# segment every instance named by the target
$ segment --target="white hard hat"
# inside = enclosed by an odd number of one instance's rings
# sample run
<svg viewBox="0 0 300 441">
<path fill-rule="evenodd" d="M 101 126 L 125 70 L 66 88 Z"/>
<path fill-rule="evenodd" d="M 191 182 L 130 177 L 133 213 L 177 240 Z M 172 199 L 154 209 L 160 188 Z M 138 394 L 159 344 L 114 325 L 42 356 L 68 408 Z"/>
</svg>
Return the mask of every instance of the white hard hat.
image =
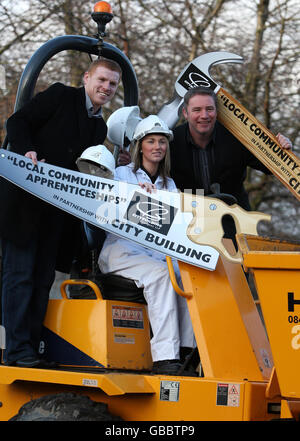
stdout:
<svg viewBox="0 0 300 441">
<path fill-rule="evenodd" d="M 108 140 L 115 145 L 122 147 L 129 145 L 132 140 L 133 134 L 135 129 L 137 125 L 141 120 L 140 116 L 140 110 L 138 106 L 130 106 L 128 107 L 123 107 L 117 110 L 111 114 L 107 121 L 108 132 L 107 135 Z"/>
<path fill-rule="evenodd" d="M 95 146 L 91 146 L 84 150 L 79 159 L 77 159 L 76 164 L 80 172 L 94 175 L 99 176 L 106 178 L 112 178 L 114 173 L 115 167 L 115 160 L 113 154 L 103 145 L 99 145 Z"/>
<path fill-rule="evenodd" d="M 162 134 L 166 136 L 170 140 L 174 139 L 173 138 L 173 133 L 168 127 L 165 122 L 155 115 L 150 115 L 142 120 L 136 127 L 133 137 L 133 140 L 138 140 L 150 133 L 158 134 Z"/>
</svg>

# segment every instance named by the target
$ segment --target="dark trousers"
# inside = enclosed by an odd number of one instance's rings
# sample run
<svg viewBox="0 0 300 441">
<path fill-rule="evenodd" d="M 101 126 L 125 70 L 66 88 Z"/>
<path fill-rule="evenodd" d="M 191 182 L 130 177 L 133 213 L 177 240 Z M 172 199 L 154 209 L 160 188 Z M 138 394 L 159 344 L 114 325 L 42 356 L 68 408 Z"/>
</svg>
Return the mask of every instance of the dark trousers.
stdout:
<svg viewBox="0 0 300 441">
<path fill-rule="evenodd" d="M 43 211 L 39 224 L 39 228 L 32 237 L 27 247 L 18 247 L 8 240 L 2 239 L 2 323 L 5 328 L 6 336 L 6 348 L 3 355 L 3 362 L 10 363 L 25 357 L 37 355 L 43 323 L 46 312 L 50 290 L 55 278 L 55 267 L 58 248 L 60 242 L 63 225 L 63 218 L 62 213 L 53 209 Z"/>
</svg>

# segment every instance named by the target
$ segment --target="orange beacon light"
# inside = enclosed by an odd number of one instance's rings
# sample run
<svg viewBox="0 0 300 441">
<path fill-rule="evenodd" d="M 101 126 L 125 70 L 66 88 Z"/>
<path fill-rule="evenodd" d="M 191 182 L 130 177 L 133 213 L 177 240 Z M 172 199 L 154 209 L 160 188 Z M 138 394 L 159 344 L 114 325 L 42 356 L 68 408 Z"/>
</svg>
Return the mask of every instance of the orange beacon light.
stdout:
<svg viewBox="0 0 300 441">
<path fill-rule="evenodd" d="M 99 1 L 101 2 L 97 2 L 94 6 L 94 11 L 91 15 L 94 21 L 97 23 L 98 27 L 98 38 L 100 39 L 108 34 L 105 32 L 105 28 L 107 24 L 111 21 L 113 17 L 111 5 L 108 2 L 104 1 Z"/>
<path fill-rule="evenodd" d="M 107 13 L 112 14 L 112 10 L 111 6 L 108 2 L 104 1 L 99 1 L 101 2 L 97 2 L 94 6 L 94 12 L 99 13 Z"/>
</svg>

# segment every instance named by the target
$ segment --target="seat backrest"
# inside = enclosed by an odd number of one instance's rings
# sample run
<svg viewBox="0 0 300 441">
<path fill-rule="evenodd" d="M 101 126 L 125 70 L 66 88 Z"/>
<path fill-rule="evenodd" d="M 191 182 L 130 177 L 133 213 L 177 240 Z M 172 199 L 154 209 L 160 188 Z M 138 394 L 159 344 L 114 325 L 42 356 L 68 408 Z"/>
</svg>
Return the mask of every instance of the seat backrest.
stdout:
<svg viewBox="0 0 300 441">
<path fill-rule="evenodd" d="M 106 234 L 104 230 L 100 228 L 86 222 L 83 222 L 83 226 L 85 234 L 87 239 L 88 247 L 91 250 L 96 249 L 99 254 L 101 250 L 106 237 Z"/>
<path fill-rule="evenodd" d="M 115 274 L 101 274 L 97 260 L 92 266 L 92 274 L 88 277 L 97 284 L 101 291 L 103 298 L 117 300 L 142 303 L 146 303 L 143 293 L 143 289 L 137 287 L 134 281 Z M 83 225 L 89 249 L 93 251 L 97 259 L 101 250 L 106 237 L 105 231 L 100 228 L 88 223 L 84 222 Z M 90 287 L 83 286 L 79 295 L 84 295 L 85 298 L 95 298 Z M 71 298 L 83 298 L 83 297 L 78 297 L 78 293 L 75 293 Z"/>
</svg>

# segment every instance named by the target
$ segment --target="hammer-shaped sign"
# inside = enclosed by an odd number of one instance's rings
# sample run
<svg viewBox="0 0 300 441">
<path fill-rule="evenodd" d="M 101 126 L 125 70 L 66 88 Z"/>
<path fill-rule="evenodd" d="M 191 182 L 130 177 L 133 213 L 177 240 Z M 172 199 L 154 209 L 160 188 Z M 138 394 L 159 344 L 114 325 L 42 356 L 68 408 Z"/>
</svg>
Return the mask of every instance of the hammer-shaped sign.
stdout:
<svg viewBox="0 0 300 441">
<path fill-rule="evenodd" d="M 230 63 L 243 63 L 243 58 L 233 53 L 222 51 L 224 52 L 213 52 L 202 55 L 186 65 L 183 70 L 179 74 L 175 84 L 175 92 L 173 97 L 169 102 L 164 104 L 158 113 L 158 116 L 166 122 L 170 128 L 174 128 L 180 117 L 180 112 L 183 102 L 183 98 L 186 92 L 191 88 L 199 86 L 214 90 L 216 94 L 221 87 L 210 77 L 210 69 L 217 64 Z M 201 68 L 197 65 L 201 62 Z"/>
<path fill-rule="evenodd" d="M 189 88 L 202 87 L 213 90 L 216 94 L 218 92 L 221 86 L 216 83 L 212 78 L 210 74 L 211 68 L 219 64 L 230 63 L 243 63 L 243 58 L 236 54 L 228 52 L 212 52 L 200 56 L 195 59 L 186 66 L 179 75 L 176 81 L 175 86 L 176 92 L 182 99 Z"/>
</svg>

